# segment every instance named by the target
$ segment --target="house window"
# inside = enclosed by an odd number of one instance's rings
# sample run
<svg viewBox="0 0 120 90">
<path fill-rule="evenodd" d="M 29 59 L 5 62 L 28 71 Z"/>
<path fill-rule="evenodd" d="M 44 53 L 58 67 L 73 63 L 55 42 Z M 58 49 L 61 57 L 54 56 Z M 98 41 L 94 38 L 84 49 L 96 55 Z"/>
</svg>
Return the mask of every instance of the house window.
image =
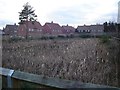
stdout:
<svg viewBox="0 0 120 90">
<path fill-rule="evenodd" d="M 28 30 L 31 31 L 31 29 Z"/>
<path fill-rule="evenodd" d="M 92 30 L 92 32 L 95 32 L 95 30 Z"/>
<path fill-rule="evenodd" d="M 85 32 L 85 30 L 82 31 Z"/>
<path fill-rule="evenodd" d="M 17 31 L 14 31 L 15 34 Z"/>
<path fill-rule="evenodd" d="M 34 31 L 34 29 L 31 29 L 31 31 Z"/>
</svg>

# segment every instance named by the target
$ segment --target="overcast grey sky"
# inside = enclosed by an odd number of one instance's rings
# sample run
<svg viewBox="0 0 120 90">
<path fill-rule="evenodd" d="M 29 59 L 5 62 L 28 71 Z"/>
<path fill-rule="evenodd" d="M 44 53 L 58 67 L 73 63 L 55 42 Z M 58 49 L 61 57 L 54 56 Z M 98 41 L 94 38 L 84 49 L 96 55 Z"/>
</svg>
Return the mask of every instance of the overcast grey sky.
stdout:
<svg viewBox="0 0 120 90">
<path fill-rule="evenodd" d="M 23 9 L 23 5 L 27 2 L 29 2 L 31 6 L 32 6 L 34 10 L 35 8 L 35 12 L 38 17 L 37 18 L 37 19 L 43 26 L 45 23 L 46 22 L 50 22 L 52 21 L 60 24 L 61 25 L 67 25 L 65 24 L 71 25 L 75 27 L 78 25 L 89 24 L 104 23 L 102 22 L 109 21 L 117 21 L 118 1 L 120 0 L 0 0 L 0 30 L 3 26 L 4 28 L 6 24 L 11 24 L 18 23 L 19 21 L 19 12 Z"/>
</svg>

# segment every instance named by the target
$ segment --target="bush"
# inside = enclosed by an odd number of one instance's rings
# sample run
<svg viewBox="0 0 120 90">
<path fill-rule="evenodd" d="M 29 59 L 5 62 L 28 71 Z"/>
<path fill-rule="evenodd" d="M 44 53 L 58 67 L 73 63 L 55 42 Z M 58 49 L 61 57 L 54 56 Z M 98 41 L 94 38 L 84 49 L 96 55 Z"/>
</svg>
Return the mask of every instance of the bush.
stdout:
<svg viewBox="0 0 120 90">
<path fill-rule="evenodd" d="M 72 34 L 68 37 L 73 38 L 74 38 L 74 35 Z"/>
<path fill-rule="evenodd" d="M 91 36 L 89 35 L 81 35 L 78 37 L 85 38 L 91 38 Z"/>
<path fill-rule="evenodd" d="M 110 38 L 112 37 L 105 35 L 104 35 L 100 37 L 101 42 L 104 43 L 109 43 L 110 42 Z"/>
<path fill-rule="evenodd" d="M 44 36 L 43 36 L 39 39 L 43 40 L 47 40 L 49 38 Z"/>
<path fill-rule="evenodd" d="M 54 36 L 50 36 L 49 39 L 55 39 L 55 37 Z"/>
<path fill-rule="evenodd" d="M 15 37 L 16 38 L 9 38 L 8 41 L 9 43 L 16 42 L 17 42 L 23 39 L 19 38 Z"/>
<path fill-rule="evenodd" d="M 65 36 L 63 35 L 58 35 L 58 38 L 65 38 Z"/>
</svg>

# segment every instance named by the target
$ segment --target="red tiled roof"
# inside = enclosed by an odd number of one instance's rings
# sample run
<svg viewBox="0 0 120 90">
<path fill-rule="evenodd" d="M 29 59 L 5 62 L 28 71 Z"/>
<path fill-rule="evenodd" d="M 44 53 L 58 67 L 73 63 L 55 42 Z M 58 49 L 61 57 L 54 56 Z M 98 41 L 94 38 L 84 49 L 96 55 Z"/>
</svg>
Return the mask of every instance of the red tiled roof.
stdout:
<svg viewBox="0 0 120 90">
<path fill-rule="evenodd" d="M 51 22 L 53 23 L 45 23 L 45 25 L 46 25 L 52 30 L 61 30 L 61 26 L 59 24 L 55 23 Z"/>
<path fill-rule="evenodd" d="M 40 23 L 36 21 L 28 21 L 23 24 L 27 25 L 25 26 L 31 29 L 41 29 L 42 27 Z"/>
<path fill-rule="evenodd" d="M 75 31 L 75 28 L 71 26 L 62 26 L 62 28 L 66 30 L 70 30 Z"/>
<path fill-rule="evenodd" d="M 65 26 L 62 26 L 62 29 L 63 33 L 74 33 L 75 32 L 75 28 L 71 26 L 67 26 L 69 25 Z"/>
</svg>

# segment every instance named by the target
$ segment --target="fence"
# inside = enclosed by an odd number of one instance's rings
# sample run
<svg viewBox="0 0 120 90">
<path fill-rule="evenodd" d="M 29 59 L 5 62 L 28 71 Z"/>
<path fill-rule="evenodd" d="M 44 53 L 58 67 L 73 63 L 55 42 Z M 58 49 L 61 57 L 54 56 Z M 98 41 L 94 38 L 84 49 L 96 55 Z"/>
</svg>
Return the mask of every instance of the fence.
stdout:
<svg viewBox="0 0 120 90">
<path fill-rule="evenodd" d="M 37 75 L 24 72 L 13 70 L 0 67 L 0 75 L 2 78 L 2 87 L 0 88 L 50 88 L 54 90 L 55 88 L 55 90 L 58 89 L 63 89 L 78 88 L 83 88 L 87 89 L 92 88 L 112 88 L 118 90 L 120 90 L 120 88 L 107 86 L 94 84 L 87 83 L 83 83 L 78 81 L 64 80 L 56 78 L 45 77 L 41 75 Z"/>
</svg>

